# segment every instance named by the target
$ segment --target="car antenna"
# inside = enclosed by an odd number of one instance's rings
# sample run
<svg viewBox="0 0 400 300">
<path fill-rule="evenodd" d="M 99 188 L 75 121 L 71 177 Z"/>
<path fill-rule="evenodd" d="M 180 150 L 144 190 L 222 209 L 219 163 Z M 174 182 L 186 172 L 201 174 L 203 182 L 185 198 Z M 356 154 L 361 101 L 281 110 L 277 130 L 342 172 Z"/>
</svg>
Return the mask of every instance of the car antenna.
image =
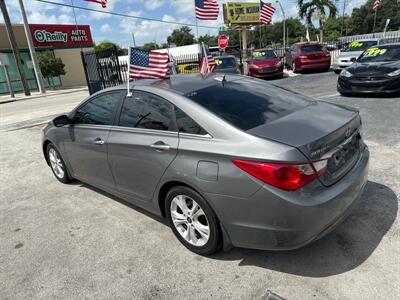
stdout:
<svg viewBox="0 0 400 300">
<path fill-rule="evenodd" d="M 217 81 L 221 82 L 222 86 L 224 86 L 224 84 L 226 81 L 226 74 L 225 74 L 221 77 L 215 77 L 214 79 Z"/>
</svg>

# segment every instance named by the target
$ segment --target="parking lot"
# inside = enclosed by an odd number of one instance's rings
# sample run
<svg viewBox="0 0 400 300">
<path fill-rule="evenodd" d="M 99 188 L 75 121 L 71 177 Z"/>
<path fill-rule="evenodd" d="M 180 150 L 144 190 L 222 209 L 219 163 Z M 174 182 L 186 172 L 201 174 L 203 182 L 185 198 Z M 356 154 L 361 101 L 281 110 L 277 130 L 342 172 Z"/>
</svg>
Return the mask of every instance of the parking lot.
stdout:
<svg viewBox="0 0 400 300">
<path fill-rule="evenodd" d="M 0 195 L 0 299 L 223 299 L 262 299 L 268 290 L 288 299 L 396 299 L 400 293 L 400 226 L 398 220 L 398 201 L 400 193 L 400 170 L 397 165 L 400 160 L 400 98 L 378 97 L 342 97 L 336 91 L 336 76 L 333 72 L 304 74 L 273 81 L 277 85 L 332 103 L 351 106 L 360 110 L 363 120 L 364 138 L 371 152 L 369 181 L 361 201 L 352 214 L 333 232 L 324 238 L 299 250 L 279 252 L 234 249 L 209 257 L 202 257 L 190 252 L 180 244 L 164 221 L 116 198 L 79 182 L 64 186 L 56 180 L 42 157 L 41 144 L 41 129 L 44 123 L 54 115 L 68 111 L 87 95 L 85 91 L 1 104 L 0 159 L 1 182 Z"/>
</svg>

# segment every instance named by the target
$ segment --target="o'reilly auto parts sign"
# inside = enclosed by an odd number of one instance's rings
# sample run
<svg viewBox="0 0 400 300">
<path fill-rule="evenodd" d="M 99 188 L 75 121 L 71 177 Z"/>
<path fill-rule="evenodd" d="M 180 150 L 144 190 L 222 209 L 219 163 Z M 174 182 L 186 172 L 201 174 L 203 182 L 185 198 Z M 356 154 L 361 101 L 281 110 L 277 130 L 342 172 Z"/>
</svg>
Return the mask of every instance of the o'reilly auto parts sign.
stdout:
<svg viewBox="0 0 400 300">
<path fill-rule="evenodd" d="M 89 25 L 55 25 L 33 24 L 29 25 L 31 34 L 33 39 L 34 46 L 38 48 L 44 48 L 48 47 L 57 48 L 82 47 L 89 47 L 93 46 L 93 42 Z"/>
</svg>

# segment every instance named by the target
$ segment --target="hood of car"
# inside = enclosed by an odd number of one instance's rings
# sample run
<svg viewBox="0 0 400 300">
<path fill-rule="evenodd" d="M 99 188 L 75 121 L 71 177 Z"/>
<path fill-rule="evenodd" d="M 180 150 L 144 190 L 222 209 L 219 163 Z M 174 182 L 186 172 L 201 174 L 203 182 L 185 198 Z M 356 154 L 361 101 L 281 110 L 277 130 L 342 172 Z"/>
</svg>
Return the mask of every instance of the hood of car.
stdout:
<svg viewBox="0 0 400 300">
<path fill-rule="evenodd" d="M 338 57 L 338 59 L 347 59 L 349 60 L 354 57 L 354 58 L 358 58 L 363 52 L 364 51 L 349 51 L 347 52 L 341 52 Z"/>
<path fill-rule="evenodd" d="M 258 60 L 250 60 L 249 63 L 253 65 L 255 65 L 259 67 L 275 67 L 280 61 L 280 59 L 278 58 L 270 58 L 272 59 Z"/>
<path fill-rule="evenodd" d="M 358 62 L 354 63 L 349 67 L 347 69 L 349 72 L 355 75 L 364 76 L 368 76 L 385 75 L 392 72 L 397 70 L 400 69 L 400 61 L 391 61 L 389 62 L 384 62 L 364 63 L 360 63 Z"/>
</svg>

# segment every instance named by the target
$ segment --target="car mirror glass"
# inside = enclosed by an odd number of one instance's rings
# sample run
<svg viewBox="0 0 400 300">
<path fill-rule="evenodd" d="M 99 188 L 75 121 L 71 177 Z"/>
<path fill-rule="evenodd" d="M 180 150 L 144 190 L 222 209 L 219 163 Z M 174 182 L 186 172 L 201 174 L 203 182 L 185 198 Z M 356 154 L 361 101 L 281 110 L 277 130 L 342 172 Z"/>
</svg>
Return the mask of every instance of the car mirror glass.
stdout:
<svg viewBox="0 0 400 300">
<path fill-rule="evenodd" d="M 60 127 L 71 123 L 70 120 L 67 115 L 62 115 L 57 117 L 53 120 L 53 124 L 57 127 Z"/>
</svg>

